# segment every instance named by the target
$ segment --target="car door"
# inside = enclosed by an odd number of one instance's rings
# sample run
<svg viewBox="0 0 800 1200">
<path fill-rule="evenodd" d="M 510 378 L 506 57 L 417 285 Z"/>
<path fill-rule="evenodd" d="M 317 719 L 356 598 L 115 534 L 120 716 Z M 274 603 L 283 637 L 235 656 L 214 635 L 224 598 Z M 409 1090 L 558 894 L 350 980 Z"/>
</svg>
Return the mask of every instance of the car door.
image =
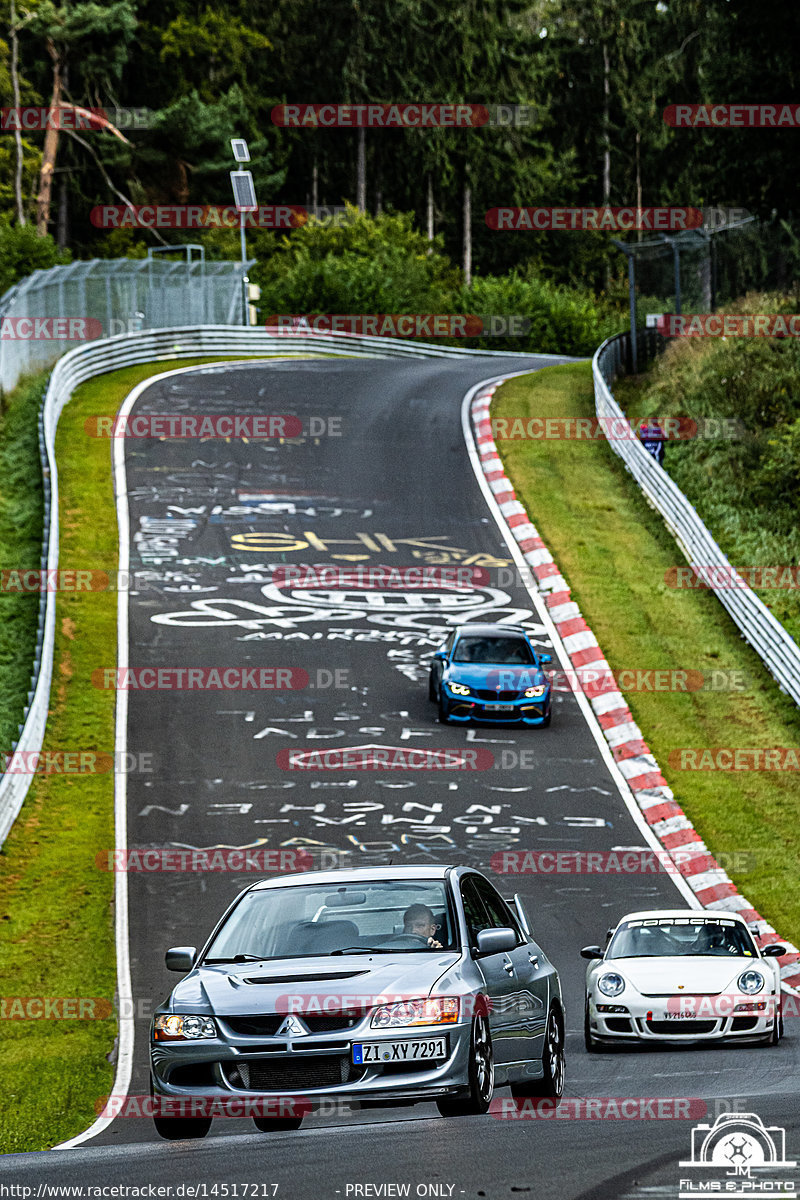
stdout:
<svg viewBox="0 0 800 1200">
<path fill-rule="evenodd" d="M 481 876 L 476 878 L 476 889 L 494 927 L 512 927 L 518 935 L 518 946 L 507 953 L 513 968 L 513 972 L 506 972 L 512 983 L 512 995 L 514 1006 L 513 1030 L 508 1036 L 515 1050 L 515 1061 L 528 1061 L 542 1056 L 550 996 L 549 969 L 539 948 L 523 927 L 517 916 L 488 880 Z"/>
<path fill-rule="evenodd" d="M 516 1045 L 518 1018 L 516 1007 L 516 974 L 511 955 L 506 952 L 477 956 L 477 934 L 482 930 L 498 927 L 484 905 L 477 887 L 481 877 L 475 875 L 468 875 L 462 878 L 460 886 L 462 902 L 469 932 L 470 947 L 475 964 L 483 978 L 489 1001 L 488 1019 L 492 1038 L 495 1062 L 503 1065 L 516 1061 L 517 1050 Z"/>
</svg>

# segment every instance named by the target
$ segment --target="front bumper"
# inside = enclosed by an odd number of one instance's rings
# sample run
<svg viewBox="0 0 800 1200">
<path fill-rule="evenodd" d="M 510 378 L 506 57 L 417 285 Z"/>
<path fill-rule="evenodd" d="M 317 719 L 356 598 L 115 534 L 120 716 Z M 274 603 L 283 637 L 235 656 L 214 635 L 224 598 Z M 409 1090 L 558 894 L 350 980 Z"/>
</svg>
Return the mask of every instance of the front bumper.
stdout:
<svg viewBox="0 0 800 1200">
<path fill-rule="evenodd" d="M 511 710 L 498 712 L 487 707 L 492 701 L 473 695 L 464 697 L 451 693 L 447 684 L 442 684 L 442 695 L 449 708 L 450 720 L 465 723 L 476 720 L 482 723 L 502 725 L 517 724 L 534 726 L 542 724 L 550 713 L 551 695 L 550 689 L 540 698 L 520 698 L 504 701 L 511 706 Z"/>
<path fill-rule="evenodd" d="M 233 1035 L 225 1027 L 223 1018 L 215 1018 L 221 1037 L 190 1042 L 154 1042 L 151 1037 L 150 1062 L 154 1093 L 160 1096 L 182 1098 L 201 1096 L 211 1099 L 236 1098 L 254 1099 L 282 1095 L 302 1096 L 310 1101 L 334 1098 L 343 1101 L 406 1103 L 463 1093 L 468 1086 L 471 1023 L 386 1030 L 369 1029 L 368 1023 L 346 1032 L 295 1039 L 275 1037 L 256 1038 Z M 389 1042 L 415 1038 L 437 1038 L 443 1036 L 447 1038 L 447 1057 L 432 1062 L 356 1065 L 352 1063 L 353 1042 Z"/>
<path fill-rule="evenodd" d="M 681 1043 L 729 1040 L 763 1040 L 773 1031 L 777 999 L 773 994 L 724 998 L 724 1002 L 713 996 L 695 998 L 679 992 L 672 996 L 654 996 L 632 995 L 627 990 L 614 1000 L 598 994 L 589 997 L 589 1021 L 591 1033 L 601 1041 Z M 739 1005 L 764 1005 L 761 1009 L 735 1011 Z M 686 1016 L 675 1015 L 682 1007 L 689 1011 Z M 625 1011 L 602 1011 L 620 1009 Z"/>
</svg>

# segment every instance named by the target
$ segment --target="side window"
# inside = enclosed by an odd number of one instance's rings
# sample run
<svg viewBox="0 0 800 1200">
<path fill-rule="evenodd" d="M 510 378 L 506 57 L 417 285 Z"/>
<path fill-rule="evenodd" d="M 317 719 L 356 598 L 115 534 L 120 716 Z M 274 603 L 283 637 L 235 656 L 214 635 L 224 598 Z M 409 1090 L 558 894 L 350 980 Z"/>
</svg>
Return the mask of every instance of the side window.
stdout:
<svg viewBox="0 0 800 1200">
<path fill-rule="evenodd" d="M 456 632 L 454 629 L 447 639 L 444 646 L 444 651 L 447 656 L 450 657 L 455 642 Z"/>
<path fill-rule="evenodd" d="M 461 881 L 461 895 L 470 937 L 470 944 L 475 944 L 478 932 L 491 926 L 491 922 L 485 910 L 476 887 L 477 881 L 475 877 L 468 877 Z"/>
<path fill-rule="evenodd" d="M 511 927 L 515 932 L 519 943 L 527 940 L 522 934 L 518 921 L 509 907 L 488 881 L 482 878 L 475 878 L 475 888 L 489 915 L 491 927 Z"/>
</svg>

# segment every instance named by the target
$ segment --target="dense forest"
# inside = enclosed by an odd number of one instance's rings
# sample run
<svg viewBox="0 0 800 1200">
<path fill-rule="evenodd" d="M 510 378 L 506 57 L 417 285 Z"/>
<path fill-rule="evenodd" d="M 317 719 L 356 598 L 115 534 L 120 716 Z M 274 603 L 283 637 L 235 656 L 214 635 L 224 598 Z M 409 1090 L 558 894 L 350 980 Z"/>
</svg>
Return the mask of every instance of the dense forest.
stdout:
<svg viewBox="0 0 800 1200">
<path fill-rule="evenodd" d="M 426 0 L 279 0 L 206 4 L 175 0 L 4 0 L 0 52 L 0 255 L 5 286 L 22 271 L 64 257 L 140 255 L 148 245 L 204 239 L 210 253 L 238 256 L 238 234 L 96 228 L 89 215 L 97 205 L 230 204 L 231 137 L 247 138 L 259 204 L 340 205 L 347 201 L 371 214 L 410 213 L 415 228 L 438 243 L 467 278 L 525 269 L 558 283 L 621 294 L 626 263 L 605 232 L 492 231 L 484 215 L 498 205 L 656 205 L 737 206 L 755 215 L 770 233 L 779 278 L 759 281 L 787 285 L 785 263 L 796 256 L 797 173 L 787 170 L 798 129 L 674 128 L 663 115 L 675 103 L 789 102 L 798 93 L 800 10 L 796 4 L 724 0 L 452 0 L 442 5 Z M 274 123 L 273 110 L 284 103 L 456 103 L 506 107 L 489 123 L 461 128 L 294 128 Z M 13 107 L 62 105 L 61 128 L 16 130 L 6 111 Z M 83 124 L 74 115 L 81 108 L 104 110 L 106 122 Z"/>
</svg>

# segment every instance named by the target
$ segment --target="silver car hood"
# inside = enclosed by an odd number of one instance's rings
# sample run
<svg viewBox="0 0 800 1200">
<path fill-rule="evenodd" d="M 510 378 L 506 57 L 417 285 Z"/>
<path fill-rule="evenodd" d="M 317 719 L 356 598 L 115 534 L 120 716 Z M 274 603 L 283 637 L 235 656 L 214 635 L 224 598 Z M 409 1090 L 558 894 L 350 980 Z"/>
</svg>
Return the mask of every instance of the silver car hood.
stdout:
<svg viewBox="0 0 800 1200">
<path fill-rule="evenodd" d="M 219 1015 L 245 1015 L 286 1012 L 289 998 L 312 999 L 312 1009 L 328 1000 L 332 1012 L 338 998 L 344 1003 L 351 1000 L 363 1006 L 396 1000 L 427 996 L 441 975 L 460 961 L 461 953 L 445 951 L 435 954 L 424 952 L 393 955 L 347 955 L 298 960 L 280 960 L 269 963 L 223 964 L 196 968 L 177 984 L 166 1007 L 170 1012 L 209 1012 Z"/>
</svg>

